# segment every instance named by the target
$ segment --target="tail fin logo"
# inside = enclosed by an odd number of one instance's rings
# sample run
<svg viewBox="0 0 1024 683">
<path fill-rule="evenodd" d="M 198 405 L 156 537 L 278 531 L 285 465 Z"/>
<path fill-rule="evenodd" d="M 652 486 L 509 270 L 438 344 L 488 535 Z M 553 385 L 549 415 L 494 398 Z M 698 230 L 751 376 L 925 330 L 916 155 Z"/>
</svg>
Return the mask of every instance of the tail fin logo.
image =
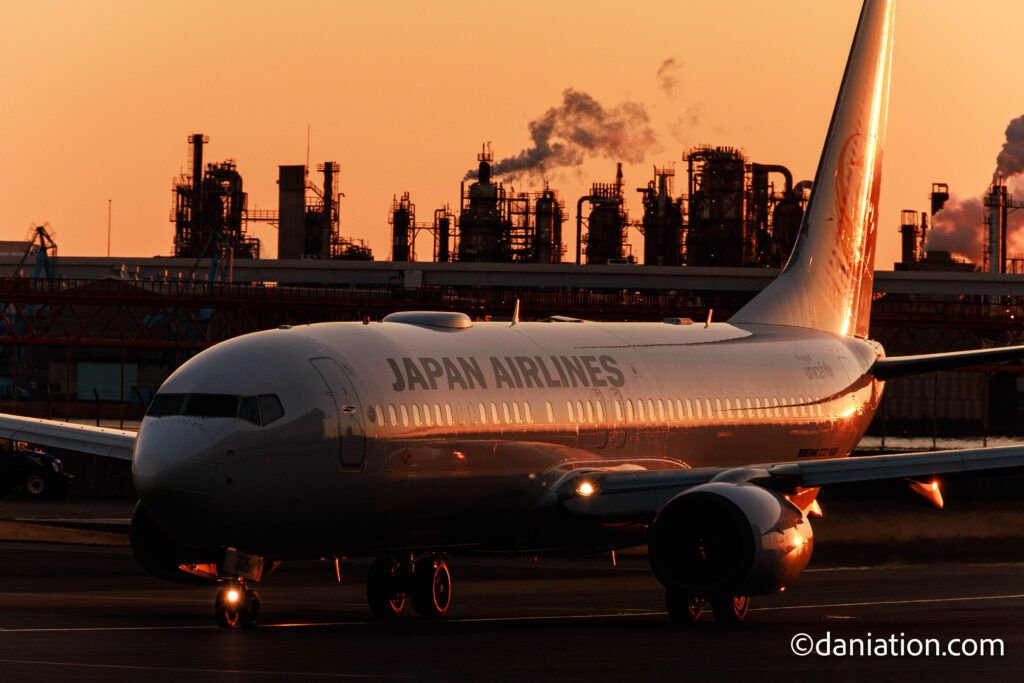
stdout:
<svg viewBox="0 0 1024 683">
<path fill-rule="evenodd" d="M 850 201 L 851 191 L 863 175 L 864 155 L 859 153 L 864 147 L 863 142 L 864 136 L 860 133 L 854 133 L 844 143 L 840 151 L 834 203 L 835 212 L 840 222 L 838 234 L 841 241 L 841 251 L 844 257 L 843 270 L 848 274 L 850 264 L 854 261 L 860 250 L 855 241 L 854 213 L 856 208 Z"/>
<path fill-rule="evenodd" d="M 866 338 L 870 320 L 878 204 L 890 74 L 894 0 L 865 0 L 815 178 L 812 192 L 794 250 L 781 275 L 730 319 L 736 323 L 795 326 Z"/>
</svg>

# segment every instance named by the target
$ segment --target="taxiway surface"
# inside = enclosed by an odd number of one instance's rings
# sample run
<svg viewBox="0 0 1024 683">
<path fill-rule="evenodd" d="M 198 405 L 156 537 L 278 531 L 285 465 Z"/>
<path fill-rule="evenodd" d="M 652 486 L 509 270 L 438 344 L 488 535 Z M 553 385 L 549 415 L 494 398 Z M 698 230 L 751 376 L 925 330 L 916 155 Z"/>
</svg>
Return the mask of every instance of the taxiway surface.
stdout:
<svg viewBox="0 0 1024 683">
<path fill-rule="evenodd" d="M 0 681 L 62 680 L 229 681 L 356 679 L 415 680 L 792 680 L 810 675 L 813 680 L 919 679 L 941 673 L 944 680 L 1006 680 L 1024 665 L 1024 566 L 1010 563 L 912 564 L 858 567 L 813 564 L 786 593 L 756 598 L 745 624 L 723 627 L 706 614 L 690 629 L 671 625 L 663 609 L 663 594 L 642 556 L 620 557 L 617 568 L 606 558 L 530 561 L 486 558 L 451 558 L 454 605 L 444 621 L 423 621 L 408 613 L 389 623 L 370 618 L 364 599 L 365 562 L 343 562 L 343 582 L 338 585 L 331 562 L 304 562 L 282 567 L 259 587 L 265 609 L 259 630 L 219 629 L 213 623 L 213 588 L 172 585 L 147 576 L 136 566 L 127 548 L 30 543 L 0 543 Z M 789 643 L 800 632 L 815 638 L 874 637 L 1003 639 L 1003 655 L 987 657 L 846 657 L 796 656 Z"/>
</svg>

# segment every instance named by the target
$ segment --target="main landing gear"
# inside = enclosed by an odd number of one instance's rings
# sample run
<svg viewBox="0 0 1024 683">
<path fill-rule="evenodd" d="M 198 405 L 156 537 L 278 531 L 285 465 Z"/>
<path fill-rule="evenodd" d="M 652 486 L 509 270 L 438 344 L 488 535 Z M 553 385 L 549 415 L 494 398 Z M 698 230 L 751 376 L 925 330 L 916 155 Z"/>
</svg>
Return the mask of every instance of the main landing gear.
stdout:
<svg viewBox="0 0 1024 683">
<path fill-rule="evenodd" d="M 261 605 L 258 593 L 248 588 L 244 580 L 239 580 L 221 588 L 217 596 L 215 604 L 215 614 L 218 625 L 223 628 L 231 628 L 239 625 L 245 628 L 255 628 L 258 624 L 261 611 Z"/>
<path fill-rule="evenodd" d="M 407 558 L 381 557 L 376 559 L 370 567 L 367 582 L 367 596 L 369 607 L 374 615 L 384 618 L 396 617 L 402 610 L 407 598 L 411 598 L 416 613 L 421 617 L 434 618 L 444 615 L 451 602 L 451 577 L 443 558 L 438 555 L 431 555 L 415 561 L 411 556 Z"/>
<path fill-rule="evenodd" d="M 704 608 L 705 598 L 683 594 L 676 590 L 668 589 L 666 593 L 666 604 L 670 618 L 674 623 L 687 624 L 697 621 Z M 750 596 L 722 595 L 712 597 L 712 612 L 716 620 L 720 623 L 737 623 L 743 621 L 749 608 Z"/>
</svg>

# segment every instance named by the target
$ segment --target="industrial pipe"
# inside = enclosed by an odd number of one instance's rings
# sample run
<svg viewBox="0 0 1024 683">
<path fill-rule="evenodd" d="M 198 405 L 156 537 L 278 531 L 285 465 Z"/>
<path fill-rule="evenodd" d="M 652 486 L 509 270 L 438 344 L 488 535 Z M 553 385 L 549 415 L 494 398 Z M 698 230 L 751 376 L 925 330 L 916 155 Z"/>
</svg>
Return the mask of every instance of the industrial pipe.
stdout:
<svg viewBox="0 0 1024 683">
<path fill-rule="evenodd" d="M 791 172 L 785 167 L 781 165 L 769 164 L 758 164 L 756 163 L 751 165 L 754 171 L 761 171 L 767 174 L 773 172 L 777 172 L 784 176 L 785 180 L 785 191 L 788 193 L 792 191 L 793 187 L 793 180 Z"/>
<path fill-rule="evenodd" d="M 588 196 L 581 196 L 577 203 L 576 234 L 576 264 L 581 264 L 582 216 L 581 214 L 582 204 L 586 201 L 593 201 L 596 197 L 588 195 Z"/>
</svg>

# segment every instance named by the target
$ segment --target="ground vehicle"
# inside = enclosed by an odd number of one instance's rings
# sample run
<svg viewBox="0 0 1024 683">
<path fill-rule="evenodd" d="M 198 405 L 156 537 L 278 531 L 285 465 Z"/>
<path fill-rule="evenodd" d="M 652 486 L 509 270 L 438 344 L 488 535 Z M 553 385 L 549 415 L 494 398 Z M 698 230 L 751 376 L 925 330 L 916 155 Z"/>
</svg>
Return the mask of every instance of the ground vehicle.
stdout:
<svg viewBox="0 0 1024 683">
<path fill-rule="evenodd" d="M 6 492 L 15 487 L 23 489 L 32 497 L 60 497 L 66 494 L 69 486 L 74 477 L 63 470 L 63 462 L 57 457 L 22 443 L 8 442 L 0 447 L 0 493 Z"/>
</svg>

